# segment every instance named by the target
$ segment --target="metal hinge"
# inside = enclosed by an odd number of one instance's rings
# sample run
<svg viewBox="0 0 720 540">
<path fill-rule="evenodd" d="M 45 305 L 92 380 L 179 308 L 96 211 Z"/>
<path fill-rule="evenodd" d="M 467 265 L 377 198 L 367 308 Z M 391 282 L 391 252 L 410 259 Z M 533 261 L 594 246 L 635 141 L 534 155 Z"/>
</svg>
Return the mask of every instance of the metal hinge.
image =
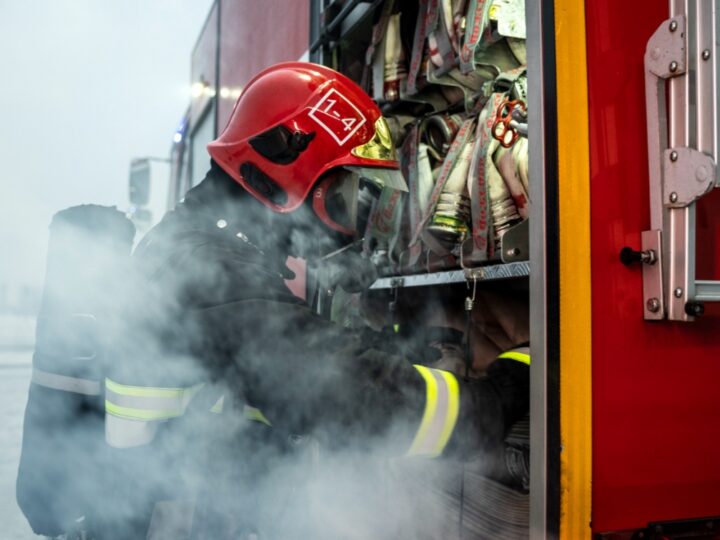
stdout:
<svg viewBox="0 0 720 540">
<path fill-rule="evenodd" d="M 720 301 L 720 282 L 695 281 L 696 240 L 695 235 L 695 208 L 697 200 L 711 192 L 716 185 L 717 125 L 715 66 L 716 51 L 713 6 L 711 2 L 700 2 L 691 14 L 677 13 L 659 26 L 648 42 L 645 55 L 645 72 L 651 227 L 642 234 L 642 250 L 636 258 L 643 263 L 644 318 L 650 320 L 663 319 L 689 321 L 703 312 L 702 301 Z M 692 37 L 693 43 L 688 43 L 688 35 Z"/>
</svg>

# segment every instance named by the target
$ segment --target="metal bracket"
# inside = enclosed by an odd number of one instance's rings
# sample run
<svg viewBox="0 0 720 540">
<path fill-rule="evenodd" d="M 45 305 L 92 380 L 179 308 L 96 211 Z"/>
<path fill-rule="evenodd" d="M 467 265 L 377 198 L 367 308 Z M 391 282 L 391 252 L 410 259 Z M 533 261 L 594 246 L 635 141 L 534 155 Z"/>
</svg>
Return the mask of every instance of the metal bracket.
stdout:
<svg viewBox="0 0 720 540">
<path fill-rule="evenodd" d="M 662 320 L 665 316 L 665 308 L 663 296 L 663 277 L 662 273 L 663 269 L 662 252 L 662 234 L 660 230 L 642 231 L 642 251 L 648 251 L 652 250 L 655 254 L 655 262 L 643 264 L 643 284 L 644 320 Z"/>
<path fill-rule="evenodd" d="M 684 16 L 678 16 L 667 20 L 660 25 L 648 41 L 645 56 L 645 67 L 658 78 L 663 79 L 684 74 L 686 70 L 686 20 Z"/>
<path fill-rule="evenodd" d="M 405 281 L 403 277 L 392 277 L 394 278 L 390 278 L 390 288 L 396 290 L 397 288 L 404 287 L 404 281 Z"/>
<path fill-rule="evenodd" d="M 703 312 L 702 301 L 720 301 L 720 281 L 698 281 L 695 274 L 696 244 L 696 223 L 695 202 L 716 187 L 718 146 L 717 81 L 717 54 L 720 50 L 716 37 L 714 2 L 698 2 L 686 15 L 687 3 L 675 2 L 670 5 L 674 16 L 661 24 L 648 42 L 644 58 L 651 230 L 642 233 L 642 252 L 656 254 L 656 262 L 643 261 L 643 281 L 644 319 L 651 320 L 691 321 Z"/>
<path fill-rule="evenodd" d="M 524 220 L 507 230 L 501 238 L 500 242 L 501 246 L 500 251 L 502 262 L 507 263 L 529 260 L 529 220 Z"/>
<path fill-rule="evenodd" d="M 663 191 L 665 195 L 664 206 L 671 208 L 681 208 L 686 207 L 712 190 L 715 186 L 716 166 L 713 158 L 697 150 L 690 148 L 666 149 L 663 155 Z"/>
<path fill-rule="evenodd" d="M 663 185 L 662 154 L 668 147 L 668 126 L 666 84 L 667 79 L 683 75 L 687 68 L 686 21 L 685 16 L 678 16 L 662 22 L 648 42 L 644 56 L 648 150 L 651 224 L 651 229 L 663 229 L 663 200 L 662 191 Z"/>
</svg>

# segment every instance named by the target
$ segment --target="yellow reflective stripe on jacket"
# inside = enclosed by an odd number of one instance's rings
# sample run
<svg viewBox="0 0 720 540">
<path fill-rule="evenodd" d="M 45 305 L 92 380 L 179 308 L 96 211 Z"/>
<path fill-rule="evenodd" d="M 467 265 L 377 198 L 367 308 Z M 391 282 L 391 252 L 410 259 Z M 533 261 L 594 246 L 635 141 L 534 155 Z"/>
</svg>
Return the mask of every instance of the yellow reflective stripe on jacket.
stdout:
<svg viewBox="0 0 720 540">
<path fill-rule="evenodd" d="M 152 410 L 118 406 L 106 399 L 105 404 L 106 413 L 123 418 L 135 420 L 164 420 L 180 416 L 184 413 L 182 409 Z"/>
<path fill-rule="evenodd" d="M 243 414 L 246 420 L 261 422 L 271 427 L 273 426 L 260 409 L 247 405 L 245 405 L 243 409 Z M 224 408 L 225 397 L 223 394 L 217 401 L 210 410 L 212 413 L 219 414 L 223 414 Z"/>
<path fill-rule="evenodd" d="M 529 347 L 520 347 L 506 352 L 505 352 L 497 356 L 498 359 L 509 359 L 517 361 L 525 364 L 529 366 L 531 361 L 529 351 Z"/>
<path fill-rule="evenodd" d="M 147 421 L 168 419 L 182 415 L 191 399 L 203 385 L 199 384 L 188 388 L 146 387 L 123 385 L 106 378 L 105 384 L 106 394 L 105 406 L 107 414 L 128 419 Z"/>
<path fill-rule="evenodd" d="M 244 405 L 244 415 L 246 419 L 263 423 L 268 426 L 272 427 L 272 425 L 262 412 L 260 409 L 248 405 Z"/>
<path fill-rule="evenodd" d="M 450 372 L 429 368 L 419 365 L 414 365 L 426 383 L 426 403 L 420 426 L 406 455 L 415 456 L 436 457 L 441 454 L 450 438 L 456 424 L 459 410 L 459 386 L 456 378 Z"/>
<path fill-rule="evenodd" d="M 222 414 L 224 407 L 225 396 L 223 394 L 216 402 L 211 408 L 210 411 L 213 413 L 218 414 Z"/>
</svg>

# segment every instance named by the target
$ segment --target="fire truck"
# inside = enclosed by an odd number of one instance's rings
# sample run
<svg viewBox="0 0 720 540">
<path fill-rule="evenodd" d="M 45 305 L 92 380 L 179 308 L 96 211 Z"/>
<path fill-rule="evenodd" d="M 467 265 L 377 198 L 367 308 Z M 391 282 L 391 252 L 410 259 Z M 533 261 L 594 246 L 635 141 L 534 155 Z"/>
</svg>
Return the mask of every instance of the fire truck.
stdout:
<svg viewBox="0 0 720 540">
<path fill-rule="evenodd" d="M 399 229 L 378 254 L 390 261 L 368 294 L 385 307 L 391 324 L 404 324 L 410 306 L 431 302 L 457 308 L 460 317 L 472 317 L 474 292 L 522 300 L 531 343 L 530 475 L 528 492 L 514 501 L 526 522 L 516 536 L 536 538 L 720 538 L 720 359 L 720 270 L 718 174 L 718 5 L 710 0 L 635 1 L 523 0 L 217 0 L 212 7 L 192 55 L 192 100 L 174 136 L 171 154 L 170 208 L 203 176 L 208 166 L 207 144 L 221 132 L 244 85 L 261 69 L 281 61 L 307 60 L 335 67 L 366 87 L 391 121 L 411 193 L 400 210 Z M 309 268 L 293 289 L 331 317 L 332 301 L 316 269 Z M 473 138 L 471 168 L 457 193 L 448 189 L 457 161 L 442 169 L 454 152 L 462 154 L 463 125 Z M 499 181 L 508 184 L 525 170 L 527 186 L 493 186 L 487 163 L 511 152 L 523 143 L 525 154 L 514 154 L 515 176 L 501 172 Z M 421 193 L 423 158 L 433 163 L 429 196 Z M 504 192 L 506 216 L 493 210 L 493 188 Z M 465 531 L 458 538 L 495 537 Z"/>
</svg>

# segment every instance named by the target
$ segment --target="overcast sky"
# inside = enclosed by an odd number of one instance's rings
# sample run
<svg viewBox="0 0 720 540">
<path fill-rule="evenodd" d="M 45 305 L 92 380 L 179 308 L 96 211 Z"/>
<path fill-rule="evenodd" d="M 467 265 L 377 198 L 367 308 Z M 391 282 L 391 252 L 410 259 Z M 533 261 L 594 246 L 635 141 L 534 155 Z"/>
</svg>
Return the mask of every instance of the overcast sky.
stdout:
<svg viewBox="0 0 720 540">
<path fill-rule="evenodd" d="M 190 53 L 210 7 L 212 0 L 0 0 L 0 282 L 40 283 L 43 275 L 47 225 L 53 213 L 74 204 L 95 203 L 127 208 L 127 180 L 130 158 L 137 156 L 167 156 L 174 131 L 190 101 Z"/>
</svg>

